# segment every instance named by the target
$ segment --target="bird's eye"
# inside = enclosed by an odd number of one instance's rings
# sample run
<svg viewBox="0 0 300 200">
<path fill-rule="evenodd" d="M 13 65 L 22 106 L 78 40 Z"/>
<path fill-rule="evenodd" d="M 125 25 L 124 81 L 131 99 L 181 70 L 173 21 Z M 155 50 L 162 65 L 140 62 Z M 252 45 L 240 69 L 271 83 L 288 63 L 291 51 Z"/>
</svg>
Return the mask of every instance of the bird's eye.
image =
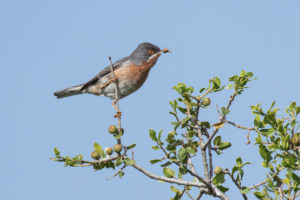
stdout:
<svg viewBox="0 0 300 200">
<path fill-rule="evenodd" d="M 148 54 L 151 55 L 155 54 L 154 53 L 154 51 L 155 50 L 152 49 L 148 50 Z"/>
</svg>

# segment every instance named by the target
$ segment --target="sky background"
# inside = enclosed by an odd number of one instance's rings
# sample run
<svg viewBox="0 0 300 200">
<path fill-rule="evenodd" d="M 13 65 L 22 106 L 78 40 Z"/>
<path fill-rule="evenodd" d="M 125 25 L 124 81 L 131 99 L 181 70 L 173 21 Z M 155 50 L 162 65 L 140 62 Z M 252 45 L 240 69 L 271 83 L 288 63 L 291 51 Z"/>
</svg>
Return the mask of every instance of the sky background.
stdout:
<svg viewBox="0 0 300 200">
<path fill-rule="evenodd" d="M 228 77 L 238 73 L 243 69 L 253 72 L 259 79 L 249 84 L 249 89 L 233 103 L 229 119 L 245 126 L 251 126 L 254 120 L 249 107 L 261 102 L 266 109 L 275 99 L 278 107 L 283 108 L 292 102 L 300 100 L 299 86 L 300 44 L 300 2 L 296 0 L 292 1 L 267 0 L 237 1 L 230 0 L 222 1 L 173 1 L 169 0 L 137 1 L 103 1 L 53 0 L 49 1 L 33 0 L 0 0 L 0 83 L 2 87 L 0 106 L 1 155 L 0 178 L 1 198 L 10 200 L 25 199 L 31 200 L 74 199 L 170 199 L 174 194 L 167 183 L 159 183 L 130 168 L 126 168 L 124 178 L 107 181 L 114 173 L 111 169 L 96 172 L 90 168 L 71 168 L 49 160 L 53 153 L 53 147 L 57 146 L 64 155 L 74 156 L 81 153 L 87 158 L 93 149 L 93 143 L 98 141 L 103 147 L 115 145 L 115 141 L 107 132 L 108 126 L 117 122 L 113 117 L 114 111 L 108 98 L 85 95 L 57 100 L 53 95 L 54 91 L 87 81 L 108 64 L 108 56 L 115 60 L 129 55 L 139 43 L 146 41 L 157 45 L 162 48 L 172 49 L 174 53 L 161 56 L 142 88 L 119 103 L 123 114 L 122 124 L 126 131 L 122 141 L 126 144 L 136 143 L 135 158 L 137 163 L 152 172 L 162 176 L 161 167 L 149 165 L 149 159 L 160 158 L 162 154 L 151 149 L 152 144 L 147 132 L 151 128 L 157 130 L 164 129 L 166 135 L 171 129 L 170 122 L 174 119 L 167 113 L 171 110 L 168 101 L 178 97 L 171 88 L 179 82 L 184 82 L 198 89 L 206 86 L 210 77 L 219 76 L 224 83 L 228 83 Z M 246 145 L 246 132 L 226 125 L 220 133 L 225 140 L 230 140 L 234 145 L 221 156 L 215 156 L 214 165 L 230 169 L 235 163 L 235 158 L 239 156 L 253 164 L 245 168 L 245 185 L 251 185 L 264 180 L 264 169 L 259 165 L 262 161 L 254 144 L 254 133 L 251 134 L 252 145 Z M 227 102 L 231 91 L 212 96 L 212 107 L 199 114 L 201 119 L 218 120 L 215 105 L 224 106 Z M 225 185 L 234 188 L 227 194 L 233 199 L 241 199 L 241 195 L 228 180 Z"/>
</svg>

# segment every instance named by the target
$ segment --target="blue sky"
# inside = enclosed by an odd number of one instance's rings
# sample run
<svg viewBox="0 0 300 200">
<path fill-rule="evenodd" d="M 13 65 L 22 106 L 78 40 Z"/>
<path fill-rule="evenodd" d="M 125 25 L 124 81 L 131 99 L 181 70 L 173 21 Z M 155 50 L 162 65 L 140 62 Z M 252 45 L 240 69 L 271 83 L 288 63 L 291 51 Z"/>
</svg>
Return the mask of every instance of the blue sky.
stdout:
<svg viewBox="0 0 300 200">
<path fill-rule="evenodd" d="M 174 193 L 169 190 L 170 185 L 151 180 L 132 169 L 126 169 L 124 178 L 105 181 L 115 173 L 111 170 L 96 172 L 89 168 L 66 168 L 60 163 L 56 163 L 49 160 L 53 153 L 53 147 L 58 146 L 63 153 L 71 156 L 81 153 L 87 158 L 92 150 L 92 146 L 95 141 L 104 146 L 112 146 L 115 141 L 107 133 L 107 127 L 116 122 L 112 116 L 114 112 L 109 99 L 88 95 L 84 95 L 58 100 L 51 94 L 55 91 L 87 81 L 108 64 L 108 56 L 115 60 L 130 54 L 140 42 L 147 41 L 173 50 L 172 54 L 163 55 L 152 70 L 148 79 L 140 90 L 120 102 L 123 118 L 122 124 L 126 131 L 123 142 L 127 144 L 137 143 L 135 154 L 137 163 L 155 173 L 162 175 L 160 167 L 150 165 L 148 160 L 161 157 L 161 153 L 153 152 L 148 134 L 150 127 L 157 130 L 164 129 L 166 133 L 171 129 L 171 121 L 169 100 L 178 97 L 171 87 L 179 82 L 184 82 L 198 89 L 206 85 L 210 77 L 218 76 L 226 83 L 229 76 L 239 73 L 243 69 L 253 72 L 258 79 L 250 84 L 244 95 L 238 97 L 232 107 L 229 119 L 244 125 L 251 126 L 253 119 L 249 106 L 260 103 L 266 108 L 275 99 L 278 107 L 282 108 L 291 102 L 300 100 L 299 86 L 300 44 L 299 34 L 300 6 L 299 1 L 259 0 L 245 1 L 157 1 L 90 1 L 64 0 L 40 1 L 0 0 L 0 69 L 2 90 L 0 107 L 1 135 L 0 146 L 2 163 L 0 167 L 0 183 L 2 199 L 9 199 L 89 199 L 93 198 L 104 199 L 169 199 Z M 215 165 L 231 168 L 236 157 L 242 156 L 244 161 L 249 161 L 254 164 L 246 168 L 245 184 L 251 185 L 264 179 L 264 171 L 260 165 L 261 160 L 255 145 L 246 145 L 246 132 L 227 126 L 220 133 L 225 140 L 232 140 L 233 147 L 221 156 L 215 158 Z M 212 96 L 212 108 L 202 113 L 201 119 L 218 120 L 215 104 L 224 105 L 231 94 L 227 91 L 222 94 Z M 227 194 L 234 199 L 241 199 L 239 192 L 235 188 Z M 227 186 L 232 186 L 229 180 Z"/>
</svg>

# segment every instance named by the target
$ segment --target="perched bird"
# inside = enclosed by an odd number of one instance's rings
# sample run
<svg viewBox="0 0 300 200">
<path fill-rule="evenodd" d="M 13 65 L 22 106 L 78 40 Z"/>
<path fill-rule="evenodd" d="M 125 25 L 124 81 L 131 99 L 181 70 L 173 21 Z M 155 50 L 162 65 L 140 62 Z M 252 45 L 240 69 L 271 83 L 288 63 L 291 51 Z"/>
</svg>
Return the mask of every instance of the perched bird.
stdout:
<svg viewBox="0 0 300 200">
<path fill-rule="evenodd" d="M 83 84 L 78 85 L 55 92 L 54 95 L 58 98 L 62 98 L 75 95 L 87 93 L 92 94 L 99 96 L 105 96 L 110 98 L 115 99 L 115 85 L 117 82 L 118 96 L 118 100 L 129 95 L 134 92 L 142 86 L 146 79 L 148 75 L 151 68 L 155 65 L 157 60 L 161 54 L 169 52 L 166 48 L 162 50 L 158 47 L 150 43 L 145 42 L 138 45 L 138 47 L 134 50 L 130 56 L 121 59 L 112 64 L 113 69 L 115 78 L 111 70 L 111 66 L 108 66 L 98 73 L 98 75 L 93 78 L 89 81 Z"/>
</svg>

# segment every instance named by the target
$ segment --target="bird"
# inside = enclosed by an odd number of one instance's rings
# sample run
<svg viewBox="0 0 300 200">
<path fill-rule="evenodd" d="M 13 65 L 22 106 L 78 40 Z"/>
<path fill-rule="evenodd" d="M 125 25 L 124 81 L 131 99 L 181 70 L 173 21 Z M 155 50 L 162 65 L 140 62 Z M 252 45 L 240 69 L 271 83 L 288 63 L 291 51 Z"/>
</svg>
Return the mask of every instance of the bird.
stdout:
<svg viewBox="0 0 300 200">
<path fill-rule="evenodd" d="M 128 56 L 121 59 L 112 64 L 112 65 L 105 68 L 101 71 L 92 79 L 85 83 L 54 92 L 54 95 L 58 98 L 63 98 L 67 97 L 86 93 L 95 95 L 108 97 L 112 99 L 121 99 L 131 94 L 139 89 L 144 83 L 147 78 L 149 73 L 151 69 L 156 63 L 159 57 L 164 53 L 171 52 L 166 47 L 162 50 L 157 46 L 148 42 L 144 42 L 139 44 L 135 50 Z M 117 94 L 115 91 L 115 84 L 117 84 Z"/>
</svg>

